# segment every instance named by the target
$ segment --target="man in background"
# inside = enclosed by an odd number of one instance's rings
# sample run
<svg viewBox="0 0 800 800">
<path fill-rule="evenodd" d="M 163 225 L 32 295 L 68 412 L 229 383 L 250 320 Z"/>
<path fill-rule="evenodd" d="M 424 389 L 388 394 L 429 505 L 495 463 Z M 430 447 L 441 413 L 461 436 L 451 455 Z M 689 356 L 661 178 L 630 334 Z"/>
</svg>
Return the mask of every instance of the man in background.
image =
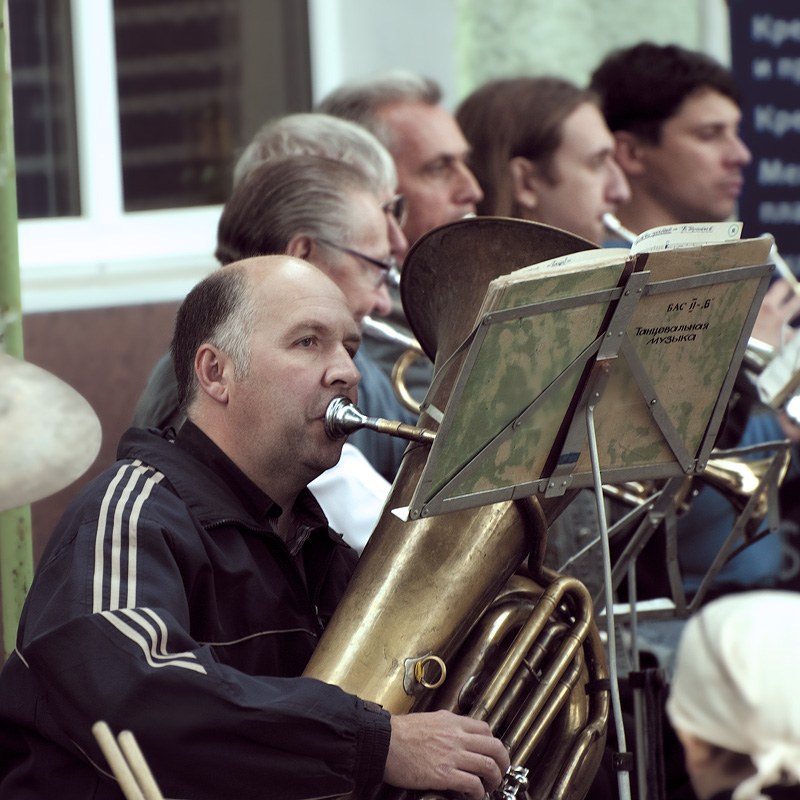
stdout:
<svg viewBox="0 0 800 800">
<path fill-rule="evenodd" d="M 538 76 L 513 78 L 491 81 L 472 92 L 459 106 L 455 115 L 471 146 L 469 162 L 484 192 L 484 198 L 476 205 L 480 215 L 517 217 L 557 227 L 602 245 L 608 235 L 604 219 L 630 198 L 627 181 L 614 157 L 615 143 L 593 94 L 558 77 Z"/>
<path fill-rule="evenodd" d="M 455 119 L 441 104 L 441 90 L 433 80 L 412 73 L 397 71 L 366 80 L 344 85 L 327 96 L 317 107 L 318 111 L 358 123 L 376 136 L 392 155 L 398 173 L 398 190 L 407 198 L 409 207 L 404 231 L 410 247 L 422 236 L 434 228 L 474 214 L 483 194 L 467 163 L 469 147 Z M 385 338 L 366 327 L 363 346 L 388 375 L 405 348 L 404 344 Z M 432 371 L 429 361 L 420 359 L 413 363 L 406 374 L 406 386 L 417 400 L 423 397 L 431 381 Z M 402 336 L 411 337 L 397 289 L 392 292 L 393 310 L 388 320 Z"/>
<path fill-rule="evenodd" d="M 674 45 L 661 46 L 646 42 L 610 53 L 593 73 L 589 87 L 598 94 L 606 120 L 616 139 L 616 158 L 631 185 L 630 201 L 620 205 L 617 214 L 622 224 L 635 234 L 664 225 L 724 221 L 735 217 L 744 182 L 743 171 L 752 156 L 739 134 L 741 113 L 738 88 L 730 71 L 709 56 Z M 776 347 L 781 343 L 783 325 L 800 311 L 800 301 L 784 280 L 775 282 L 765 298 L 752 336 Z"/>
<path fill-rule="evenodd" d="M 412 73 L 394 72 L 361 82 L 348 84 L 334 91 L 319 104 L 318 111 L 358 123 L 375 135 L 392 155 L 398 174 L 398 191 L 405 195 L 409 203 L 409 214 L 403 230 L 410 245 L 433 228 L 475 213 L 475 205 L 482 197 L 481 188 L 466 163 L 469 147 L 454 117 L 441 106 L 441 90 L 433 80 Z"/>
<path fill-rule="evenodd" d="M 730 72 L 708 56 L 673 45 L 641 44 L 611 53 L 593 73 L 589 87 L 598 94 L 608 125 L 616 138 L 616 158 L 631 184 L 630 202 L 621 204 L 618 213 L 620 221 L 636 234 L 657 226 L 696 222 L 723 221 L 734 217 L 743 187 L 743 169 L 751 161 L 751 154 L 739 135 L 741 116 L 738 90 Z"/>
</svg>

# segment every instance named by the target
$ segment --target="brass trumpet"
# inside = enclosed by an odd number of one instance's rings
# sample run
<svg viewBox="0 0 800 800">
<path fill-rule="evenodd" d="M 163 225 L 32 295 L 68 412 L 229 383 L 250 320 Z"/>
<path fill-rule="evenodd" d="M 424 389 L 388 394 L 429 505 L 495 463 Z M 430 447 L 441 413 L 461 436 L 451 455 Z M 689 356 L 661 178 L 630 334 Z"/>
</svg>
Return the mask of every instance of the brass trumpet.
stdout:
<svg viewBox="0 0 800 800">
<path fill-rule="evenodd" d="M 692 495 L 705 485 L 712 487 L 721 493 L 737 513 L 741 513 L 757 491 L 769 469 L 777 462 L 777 485 L 781 484 L 788 470 L 791 454 L 788 448 L 781 448 L 769 457 L 750 460 L 735 455 L 735 451 L 727 451 L 723 457 L 713 451 L 702 474 L 687 477 L 674 496 L 675 511 L 681 513 L 687 510 L 691 502 Z M 607 485 L 603 487 L 604 495 L 634 508 L 646 504 L 658 489 L 660 485 L 654 482 L 643 483 L 628 482 L 620 485 Z M 758 496 L 751 515 L 746 524 L 745 535 L 749 539 L 755 536 L 769 512 L 769 501 L 767 487 L 763 487 Z"/>
<path fill-rule="evenodd" d="M 632 244 L 636 238 L 636 234 L 631 231 L 624 226 L 617 217 L 609 212 L 605 212 L 602 217 L 602 221 L 607 231 L 613 235 L 617 236 L 624 241 Z"/>
<path fill-rule="evenodd" d="M 737 513 L 741 513 L 749 501 L 759 489 L 762 480 L 774 462 L 778 464 L 776 482 L 779 487 L 787 473 L 791 457 L 791 451 L 786 447 L 769 457 L 753 460 L 747 460 L 730 455 L 715 458 L 713 452 L 702 475 L 695 478 L 699 483 L 708 485 L 720 491 L 728 500 Z M 753 512 L 747 522 L 745 529 L 746 540 L 754 538 L 769 512 L 769 500 L 767 487 L 763 487 L 758 496 Z"/>
</svg>

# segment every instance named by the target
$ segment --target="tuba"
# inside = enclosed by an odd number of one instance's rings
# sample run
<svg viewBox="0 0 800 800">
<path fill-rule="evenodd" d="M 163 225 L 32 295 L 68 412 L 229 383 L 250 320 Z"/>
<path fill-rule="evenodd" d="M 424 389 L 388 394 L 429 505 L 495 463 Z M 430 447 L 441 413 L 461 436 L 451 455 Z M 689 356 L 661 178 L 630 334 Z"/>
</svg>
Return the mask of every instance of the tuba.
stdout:
<svg viewBox="0 0 800 800">
<path fill-rule="evenodd" d="M 395 714 L 444 708 L 485 720 L 510 751 L 511 763 L 530 769 L 528 797 L 578 800 L 585 795 L 598 768 L 605 741 L 609 703 L 604 652 L 593 620 L 591 599 L 581 583 L 543 568 L 548 521 L 555 518 L 572 496 L 516 500 L 404 522 L 392 511 L 408 506 L 430 450 L 423 435 L 409 445 L 378 524 L 366 546 L 348 588 L 304 673 L 377 703 Z M 417 424 L 432 436 L 438 427 L 436 408 L 444 410 L 463 358 L 458 348 L 473 326 L 490 281 L 500 275 L 546 259 L 595 247 L 592 243 L 546 225 L 503 218 L 476 218 L 443 225 L 422 238 L 410 251 L 403 270 L 401 294 L 408 321 L 425 353 L 434 361 L 434 384 Z M 421 796 L 384 785 L 380 798 Z"/>
</svg>

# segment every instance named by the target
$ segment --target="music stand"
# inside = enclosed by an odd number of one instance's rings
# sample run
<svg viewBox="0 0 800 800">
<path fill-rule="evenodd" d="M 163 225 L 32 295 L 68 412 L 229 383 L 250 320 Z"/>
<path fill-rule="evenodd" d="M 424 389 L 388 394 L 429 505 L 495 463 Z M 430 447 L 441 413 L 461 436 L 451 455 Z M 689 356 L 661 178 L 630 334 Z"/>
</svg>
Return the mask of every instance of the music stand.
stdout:
<svg viewBox="0 0 800 800">
<path fill-rule="evenodd" d="M 528 268 L 491 284 L 475 327 L 460 349 L 468 351 L 445 409 L 438 434 L 406 513 L 414 518 L 535 495 L 558 496 L 573 488 L 594 487 L 603 547 L 606 608 L 612 608 L 613 582 L 602 485 L 642 479 L 668 479 L 703 474 L 751 331 L 774 267 L 767 263 L 769 241 L 745 240 L 731 243 L 652 253 L 584 256 L 587 264 L 571 271 Z M 621 753 L 625 746 L 616 667 L 614 614 L 607 614 L 612 700 Z M 629 797 L 628 768 L 619 769 L 620 793 Z M 550 359 L 539 363 L 534 357 L 548 352 Z M 647 536 L 641 535 L 636 545 L 640 550 Z"/>
<path fill-rule="evenodd" d="M 583 415 L 590 401 L 596 410 L 600 465 L 605 484 L 702 473 L 711 450 L 763 296 L 774 268 L 765 262 L 769 242 L 757 239 L 626 257 L 625 250 L 611 263 L 556 276 L 538 271 L 525 280 L 504 284 L 495 307 L 485 308 L 461 349 L 467 353 L 447 403 L 432 450 L 408 508 L 411 519 L 538 494 L 552 496 L 594 484 Z M 583 291 L 570 291 L 581 283 Z"/>
</svg>

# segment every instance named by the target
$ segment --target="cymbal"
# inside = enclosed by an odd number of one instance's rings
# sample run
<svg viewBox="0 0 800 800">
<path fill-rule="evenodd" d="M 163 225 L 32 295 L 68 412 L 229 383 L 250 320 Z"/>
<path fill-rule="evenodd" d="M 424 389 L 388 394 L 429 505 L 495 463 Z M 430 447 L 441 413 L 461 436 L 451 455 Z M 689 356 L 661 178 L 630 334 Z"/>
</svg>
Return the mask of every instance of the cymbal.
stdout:
<svg viewBox="0 0 800 800">
<path fill-rule="evenodd" d="M 101 426 L 98 418 L 88 402 L 70 386 L 45 370 L 0 352 L 0 480 L 0 511 L 24 505 L 48 496 L 71 484 L 91 466 L 99 451 L 101 440 Z"/>
</svg>

